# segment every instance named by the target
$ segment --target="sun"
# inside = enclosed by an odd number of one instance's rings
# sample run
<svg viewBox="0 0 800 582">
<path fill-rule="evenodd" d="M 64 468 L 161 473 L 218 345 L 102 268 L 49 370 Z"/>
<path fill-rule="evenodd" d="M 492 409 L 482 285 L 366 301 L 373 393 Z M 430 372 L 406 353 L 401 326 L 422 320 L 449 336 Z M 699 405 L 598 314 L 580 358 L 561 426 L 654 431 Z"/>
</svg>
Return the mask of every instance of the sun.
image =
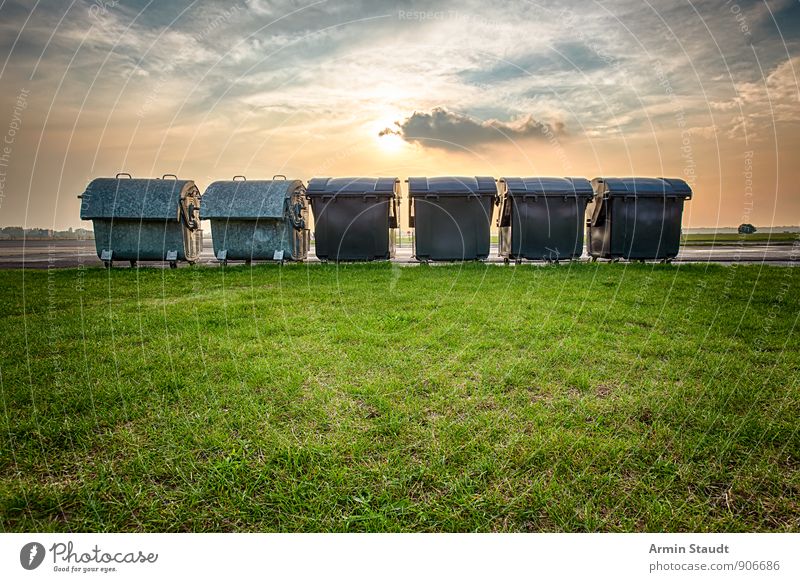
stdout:
<svg viewBox="0 0 800 582">
<path fill-rule="evenodd" d="M 371 130 L 377 141 L 377 145 L 380 151 L 386 154 L 396 154 L 402 151 L 408 144 L 397 132 L 397 127 L 395 123 L 397 116 L 387 116 L 380 120 L 373 125 Z"/>
<path fill-rule="evenodd" d="M 405 145 L 405 141 L 398 135 L 393 133 L 388 133 L 383 135 L 379 135 L 377 139 L 381 150 L 387 153 L 396 153 L 403 149 Z"/>
</svg>

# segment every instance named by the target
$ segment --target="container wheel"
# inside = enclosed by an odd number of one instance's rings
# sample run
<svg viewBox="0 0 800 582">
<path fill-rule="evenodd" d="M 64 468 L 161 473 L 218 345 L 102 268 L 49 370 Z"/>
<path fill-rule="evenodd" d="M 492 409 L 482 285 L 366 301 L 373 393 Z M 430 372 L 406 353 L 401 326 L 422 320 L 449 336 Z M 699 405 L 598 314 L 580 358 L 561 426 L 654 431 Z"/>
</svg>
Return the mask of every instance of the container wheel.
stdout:
<svg viewBox="0 0 800 582">
<path fill-rule="evenodd" d="M 130 260 L 130 267 L 132 268 L 136 268 L 137 266 L 137 261 L 135 260 Z"/>
<path fill-rule="evenodd" d="M 109 269 L 113 268 L 112 267 L 112 261 L 103 261 L 104 268 Z"/>
<path fill-rule="evenodd" d="M 510 261 L 508 257 L 504 257 L 503 260 L 504 265 L 509 265 L 510 263 Z"/>
<path fill-rule="evenodd" d="M 196 261 L 189 261 L 187 260 L 188 265 L 193 266 L 196 264 Z"/>
<path fill-rule="evenodd" d="M 175 261 L 170 261 L 170 268 L 172 269 L 176 269 L 177 267 L 177 262 Z"/>
<path fill-rule="evenodd" d="M 251 266 L 252 262 L 252 260 L 250 259 L 246 259 L 245 261 L 245 265 L 247 266 Z"/>
<path fill-rule="evenodd" d="M 596 256 L 592 256 L 590 259 L 590 262 L 594 263 L 597 262 L 597 258 Z"/>
<path fill-rule="evenodd" d="M 221 266 L 226 267 L 228 263 L 227 259 L 220 261 Z"/>
</svg>

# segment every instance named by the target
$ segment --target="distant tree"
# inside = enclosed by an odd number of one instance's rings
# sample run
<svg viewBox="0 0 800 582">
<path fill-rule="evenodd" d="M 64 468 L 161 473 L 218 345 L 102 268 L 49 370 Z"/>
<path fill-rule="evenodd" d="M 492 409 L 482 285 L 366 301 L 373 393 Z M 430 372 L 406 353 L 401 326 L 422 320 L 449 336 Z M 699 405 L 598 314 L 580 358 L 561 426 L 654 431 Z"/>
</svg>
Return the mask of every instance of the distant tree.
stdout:
<svg viewBox="0 0 800 582">
<path fill-rule="evenodd" d="M 14 239 L 20 239 L 24 237 L 24 230 L 22 227 L 12 226 L 3 228 L 3 234 L 9 238 Z"/>
<path fill-rule="evenodd" d="M 754 234 L 757 230 L 755 226 L 751 224 L 747 223 L 742 223 L 738 228 L 738 234 Z"/>
<path fill-rule="evenodd" d="M 25 238 L 33 240 L 53 238 L 53 232 L 51 229 L 37 228 L 32 228 L 25 231 Z"/>
</svg>

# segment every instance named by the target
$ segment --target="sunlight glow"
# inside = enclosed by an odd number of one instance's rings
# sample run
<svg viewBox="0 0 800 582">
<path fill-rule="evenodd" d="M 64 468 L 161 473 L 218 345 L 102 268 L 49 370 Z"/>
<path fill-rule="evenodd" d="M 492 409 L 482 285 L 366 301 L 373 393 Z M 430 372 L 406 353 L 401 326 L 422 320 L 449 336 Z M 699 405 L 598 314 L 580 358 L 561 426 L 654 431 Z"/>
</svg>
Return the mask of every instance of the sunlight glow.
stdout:
<svg viewBox="0 0 800 582">
<path fill-rule="evenodd" d="M 378 149 L 381 153 L 394 155 L 399 154 L 408 144 L 398 133 L 386 132 L 386 130 L 397 130 L 395 122 L 403 117 L 401 114 L 393 113 L 389 113 L 387 109 L 382 114 L 378 120 L 369 125 L 369 130 L 377 141 Z"/>
<path fill-rule="evenodd" d="M 399 135 L 393 134 L 385 134 L 377 138 L 381 150 L 387 153 L 396 153 L 403 149 L 406 143 Z"/>
</svg>

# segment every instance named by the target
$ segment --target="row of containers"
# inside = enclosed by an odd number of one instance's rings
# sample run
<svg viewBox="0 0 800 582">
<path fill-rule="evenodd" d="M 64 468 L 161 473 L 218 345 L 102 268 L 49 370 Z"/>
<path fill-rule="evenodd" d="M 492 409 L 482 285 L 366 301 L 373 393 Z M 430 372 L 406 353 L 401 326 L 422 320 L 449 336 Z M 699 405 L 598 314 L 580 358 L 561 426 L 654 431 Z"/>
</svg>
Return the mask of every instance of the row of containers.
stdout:
<svg viewBox="0 0 800 582">
<path fill-rule="evenodd" d="M 202 248 L 201 220 L 210 220 L 215 258 L 221 262 L 263 260 L 306 260 L 310 245 L 308 207 L 313 211 L 316 256 L 322 261 L 355 261 L 388 260 L 394 256 L 399 222 L 400 182 L 399 178 L 314 178 L 307 183 L 275 175 L 272 180 L 247 180 L 242 176 L 212 183 L 202 195 L 193 181 L 166 175 L 159 179 L 136 179 L 127 174 L 93 180 L 81 196 L 81 219 L 93 221 L 98 257 L 109 267 L 113 261 L 167 260 L 173 268 L 180 261 L 197 262 Z M 587 252 L 591 258 L 669 261 L 679 252 L 683 205 L 693 194 L 687 183 L 679 179 L 633 177 L 597 179 L 537 177 L 409 177 L 409 227 L 414 229 L 413 255 L 420 262 L 482 260 L 489 256 L 494 210 L 497 206 L 498 252 L 505 262 L 571 260 L 583 255 L 585 232 Z"/>
</svg>

